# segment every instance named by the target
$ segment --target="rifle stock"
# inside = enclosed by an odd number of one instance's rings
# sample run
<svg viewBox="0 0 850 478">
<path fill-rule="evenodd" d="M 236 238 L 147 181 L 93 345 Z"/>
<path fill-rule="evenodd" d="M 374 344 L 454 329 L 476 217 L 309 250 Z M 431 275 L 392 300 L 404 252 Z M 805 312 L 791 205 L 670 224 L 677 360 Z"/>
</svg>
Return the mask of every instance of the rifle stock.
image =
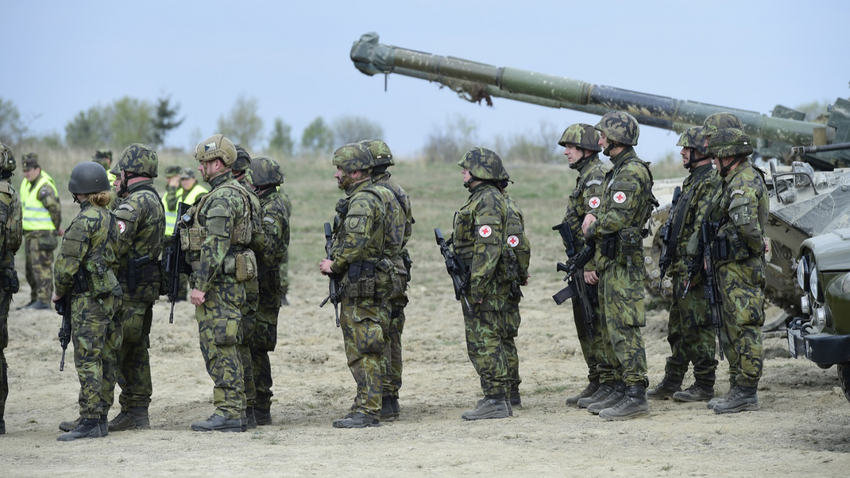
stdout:
<svg viewBox="0 0 850 478">
<path fill-rule="evenodd" d="M 72 329 L 71 322 L 71 315 L 70 292 L 65 294 L 61 299 L 53 304 L 58 315 L 62 316 L 62 319 L 58 336 L 62 350 L 62 354 L 60 362 L 60 371 L 64 371 L 65 357 L 67 347 L 71 340 Z"/>
<path fill-rule="evenodd" d="M 592 288 L 585 283 L 583 275 L 583 267 L 592 259 L 595 254 L 595 241 L 592 239 L 587 239 L 585 248 L 569 259 L 567 263 L 557 263 L 557 271 L 566 273 L 563 281 L 568 281 L 568 286 L 552 296 L 557 305 L 561 305 L 566 300 L 572 298 L 578 298 L 580 304 L 582 309 L 585 328 L 588 338 L 593 339 L 593 323 L 595 319 L 595 314 L 593 308 L 594 301 L 593 299 Z"/>
<path fill-rule="evenodd" d="M 436 242 L 439 247 L 441 254 L 443 255 L 448 273 L 452 279 L 456 300 L 461 301 L 465 304 L 468 311 L 472 310 L 464 292 L 469 287 L 469 272 L 450 249 L 439 228 L 434 228 Z"/>
</svg>

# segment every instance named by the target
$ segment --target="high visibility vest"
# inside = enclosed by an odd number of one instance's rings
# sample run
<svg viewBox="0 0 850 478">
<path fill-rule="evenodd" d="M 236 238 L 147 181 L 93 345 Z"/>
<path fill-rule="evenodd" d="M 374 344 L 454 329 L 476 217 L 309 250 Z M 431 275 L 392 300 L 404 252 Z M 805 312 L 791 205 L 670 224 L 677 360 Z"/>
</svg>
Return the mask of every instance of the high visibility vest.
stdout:
<svg viewBox="0 0 850 478">
<path fill-rule="evenodd" d="M 190 191 L 183 193 L 181 197 L 178 198 L 178 209 L 180 203 L 186 203 L 192 206 L 200 195 L 208 193 L 210 191 L 196 183 Z"/>
<path fill-rule="evenodd" d="M 107 174 L 110 188 L 114 189 L 114 183 L 117 178 L 117 176 L 108 170 L 107 169 Z"/>
<path fill-rule="evenodd" d="M 173 210 L 169 208 L 166 200 L 167 194 L 162 196 L 162 201 L 165 212 L 165 219 L 166 221 L 165 236 L 171 236 L 175 227 L 177 219 L 177 213 L 180 201 L 184 191 L 182 188 L 178 188 L 175 192 L 177 197 L 177 201 Z"/>
<path fill-rule="evenodd" d="M 58 197 L 58 193 L 53 179 L 46 172 L 41 171 L 39 178 L 34 187 L 26 178 L 23 179 L 20 187 L 22 204 L 22 227 L 24 231 L 45 230 L 56 230 L 49 212 L 44 206 L 38 196 L 39 192 L 43 186 L 48 185 L 53 189 L 54 194 Z"/>
</svg>

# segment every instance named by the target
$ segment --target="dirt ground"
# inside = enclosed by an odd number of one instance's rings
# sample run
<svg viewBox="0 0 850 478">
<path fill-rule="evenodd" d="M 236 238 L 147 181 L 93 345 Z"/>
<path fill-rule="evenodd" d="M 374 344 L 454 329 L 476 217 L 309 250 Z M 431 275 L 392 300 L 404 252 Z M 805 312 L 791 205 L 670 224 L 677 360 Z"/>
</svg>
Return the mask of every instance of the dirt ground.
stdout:
<svg viewBox="0 0 850 478">
<path fill-rule="evenodd" d="M 585 386 L 585 371 L 569 307 L 555 307 L 547 288 L 529 289 L 522 305 L 523 325 L 517 342 L 521 357 L 523 407 L 510 419 L 466 423 L 459 416 L 479 398 L 478 380 L 466 356 L 460 310 L 451 293 L 448 278 L 428 289 L 414 280 L 404 337 L 405 367 L 401 419 L 370 430 L 336 430 L 330 424 L 346 412 L 355 386 L 345 364 L 340 331 L 334 327 L 332 309 L 316 307 L 326 291 L 326 283 L 306 270 L 294 275 L 290 305 L 280 312 L 279 345 L 271 357 L 275 382 L 274 425 L 241 434 L 196 433 L 189 430 L 190 423 L 211 414 L 212 384 L 205 371 L 199 350 L 192 305 L 183 302 L 176 305 L 174 324 L 168 324 L 168 303 L 156 304 L 151 351 L 155 392 L 150 410 L 152 430 L 113 433 L 104 439 L 57 443 L 59 421 L 76 417 L 78 384 L 70 347 L 66 371 L 58 372 L 60 348 L 55 337 L 61 319 L 51 311 L 24 313 L 13 308 L 26 302 L 27 290 L 16 295 L 9 323 L 11 340 L 7 353 L 10 389 L 6 410 L 7 435 L 0 437 L 0 476 L 220 476 L 235 471 L 254 476 L 624 476 L 846 476 L 850 460 L 850 406 L 840 394 L 834 370 L 821 370 L 807 361 L 788 358 L 784 339 L 774 336 L 765 340 L 768 358 L 759 392 L 762 411 L 719 416 L 699 405 L 652 401 L 650 418 L 608 423 L 585 411 L 564 406 L 564 399 Z M 650 313 L 645 333 L 651 381 L 660 380 L 668 347 L 665 341 L 666 313 L 658 311 Z M 726 392 L 725 372 L 717 391 Z"/>
</svg>

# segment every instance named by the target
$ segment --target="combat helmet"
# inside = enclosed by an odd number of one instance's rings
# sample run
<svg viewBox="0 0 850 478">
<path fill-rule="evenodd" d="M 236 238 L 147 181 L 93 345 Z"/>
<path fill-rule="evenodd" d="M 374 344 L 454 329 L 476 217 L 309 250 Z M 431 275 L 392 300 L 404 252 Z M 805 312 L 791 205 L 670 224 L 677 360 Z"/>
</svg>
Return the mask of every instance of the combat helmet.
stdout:
<svg viewBox="0 0 850 478">
<path fill-rule="evenodd" d="M 284 175 L 278 162 L 268 157 L 262 156 L 253 159 L 250 166 L 251 182 L 255 187 L 275 186 L 284 183 Z"/>
<path fill-rule="evenodd" d="M 753 149 L 751 140 L 741 129 L 733 128 L 725 128 L 718 131 L 711 139 L 708 146 L 708 152 L 712 157 L 719 158 L 742 156 L 747 156 L 753 153 Z"/>
<path fill-rule="evenodd" d="M 210 161 L 215 159 L 219 159 L 228 167 L 232 167 L 237 158 L 237 151 L 232 141 L 220 134 L 216 134 L 198 144 L 195 149 L 194 156 L 197 161 L 202 162 Z"/>
<path fill-rule="evenodd" d="M 332 164 L 347 173 L 362 170 L 367 170 L 371 168 L 374 160 L 370 151 L 366 146 L 361 143 L 349 143 L 337 149 L 333 154 Z"/>
<path fill-rule="evenodd" d="M 704 137 L 709 139 L 720 130 L 727 128 L 735 128 L 743 131 L 743 126 L 739 118 L 731 113 L 722 112 L 709 115 L 704 121 L 703 126 L 703 133 Z"/>
<path fill-rule="evenodd" d="M 690 148 L 703 155 L 707 155 L 708 154 L 704 139 L 703 128 L 699 126 L 692 126 L 685 130 L 681 135 L 677 144 L 677 146 L 681 146 L 685 148 Z"/>
<path fill-rule="evenodd" d="M 99 164 L 105 168 L 109 165 L 106 160 L 107 158 L 111 164 L 113 158 L 112 151 L 107 149 L 98 149 L 92 157 L 93 161 Z"/>
<path fill-rule="evenodd" d="M 1 142 L 0 143 L 0 172 L 7 172 L 12 173 L 16 168 L 16 161 L 9 146 Z"/>
<path fill-rule="evenodd" d="M 150 178 L 156 178 L 158 170 L 158 157 L 156 152 L 148 146 L 138 143 L 134 143 L 125 148 L 120 157 L 119 161 L 112 167 L 111 172 L 118 176 L 122 170 L 126 172 Z"/>
<path fill-rule="evenodd" d="M 76 165 L 72 170 L 68 186 L 68 190 L 73 194 L 91 194 L 110 190 L 109 178 L 105 169 L 99 164 L 92 161 L 85 161 Z"/>
<path fill-rule="evenodd" d="M 631 115 L 625 112 L 619 111 L 611 111 L 603 116 L 600 120 L 593 128 L 605 134 L 610 143 L 611 142 L 633 146 L 637 145 L 640 132 L 639 125 L 636 119 Z"/>
<path fill-rule="evenodd" d="M 233 164 L 231 168 L 237 171 L 245 171 L 249 169 L 252 159 L 247 151 L 238 144 L 233 146 L 235 146 L 237 153 L 236 159 Z"/>
<path fill-rule="evenodd" d="M 173 166 L 175 165 L 166 167 L 165 174 L 168 178 L 182 174 L 181 173 L 181 167 L 179 166 Z"/>
<path fill-rule="evenodd" d="M 488 149 L 480 147 L 474 147 L 466 152 L 462 158 L 457 164 L 461 167 L 467 169 L 474 178 L 481 180 L 496 180 L 507 179 L 508 175 L 503 166 L 502 161 L 498 154 Z"/>
<path fill-rule="evenodd" d="M 587 124 L 579 123 L 570 126 L 565 130 L 558 142 L 559 145 L 563 147 L 570 145 L 586 150 L 597 152 L 603 151 L 599 143 L 599 135 L 593 126 Z"/>
<path fill-rule="evenodd" d="M 365 145 L 369 150 L 373 158 L 373 162 L 372 167 L 387 166 L 391 166 L 395 164 L 393 158 L 392 152 L 388 146 L 384 141 L 377 139 L 373 140 L 367 140 L 361 141 L 361 144 Z"/>
</svg>

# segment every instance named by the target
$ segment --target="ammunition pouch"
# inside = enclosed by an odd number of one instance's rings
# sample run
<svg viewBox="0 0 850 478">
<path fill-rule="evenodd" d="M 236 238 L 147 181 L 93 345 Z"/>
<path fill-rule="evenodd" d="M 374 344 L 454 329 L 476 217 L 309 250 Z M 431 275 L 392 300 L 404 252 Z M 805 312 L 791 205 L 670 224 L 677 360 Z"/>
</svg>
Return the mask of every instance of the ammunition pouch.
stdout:
<svg viewBox="0 0 850 478">
<path fill-rule="evenodd" d="M 9 268 L 0 270 L 0 290 L 8 294 L 13 294 L 18 292 L 20 287 L 20 283 L 16 272 L 14 268 Z"/>
<path fill-rule="evenodd" d="M 256 278 L 258 268 L 255 254 L 252 250 L 247 249 L 241 251 L 235 252 L 231 250 L 224 258 L 223 268 L 222 272 L 226 275 L 234 275 L 237 282 L 245 282 L 250 281 Z"/>
<path fill-rule="evenodd" d="M 504 245 L 501 251 L 501 256 L 496 271 L 497 277 L 501 278 L 503 282 L 516 282 L 519 278 L 519 264 L 515 253 L 511 247 Z"/>
<path fill-rule="evenodd" d="M 200 252 L 202 246 L 206 237 L 206 233 L 205 229 L 197 225 L 193 225 L 181 231 L 180 235 L 181 247 L 183 251 L 190 252 Z"/>
<path fill-rule="evenodd" d="M 600 246 L 600 251 L 601 255 L 609 258 L 610 259 L 614 259 L 617 254 L 617 234 L 609 234 L 604 236 L 602 242 Z"/>
<path fill-rule="evenodd" d="M 346 294 L 349 298 L 371 298 L 375 296 L 376 288 L 375 263 L 371 261 L 358 261 L 350 264 L 346 275 L 347 285 L 344 286 Z"/>
<path fill-rule="evenodd" d="M 712 248 L 711 253 L 714 260 L 734 262 L 745 260 L 752 255 L 746 244 L 743 243 L 737 233 L 719 235 L 712 244 Z"/>
<path fill-rule="evenodd" d="M 87 276 L 88 281 L 87 288 L 92 298 L 103 298 L 112 295 L 123 296 L 123 291 L 120 286 L 119 282 L 112 269 L 108 267 L 101 261 L 90 261 L 85 263 L 85 272 L 84 276 Z M 85 277 L 81 277 L 79 282 L 75 274 L 75 292 L 77 292 L 76 282 L 86 283 Z M 82 270 L 78 274 L 82 272 Z"/>
<path fill-rule="evenodd" d="M 402 251 L 401 256 L 405 270 L 406 270 L 408 283 L 411 279 L 411 275 L 412 267 L 413 262 L 408 251 L 406 249 Z"/>
<path fill-rule="evenodd" d="M 622 264 L 626 264 L 630 261 L 633 263 L 639 262 L 640 258 L 635 256 L 642 254 L 642 230 L 639 228 L 632 227 L 630 228 L 625 228 L 617 232 L 616 259 Z"/>
<path fill-rule="evenodd" d="M 397 299 L 402 297 L 406 287 L 406 275 L 398 272 L 398 268 L 393 262 L 386 258 L 385 257 L 375 265 L 376 275 L 376 293 L 375 297 L 381 299 Z"/>
</svg>

